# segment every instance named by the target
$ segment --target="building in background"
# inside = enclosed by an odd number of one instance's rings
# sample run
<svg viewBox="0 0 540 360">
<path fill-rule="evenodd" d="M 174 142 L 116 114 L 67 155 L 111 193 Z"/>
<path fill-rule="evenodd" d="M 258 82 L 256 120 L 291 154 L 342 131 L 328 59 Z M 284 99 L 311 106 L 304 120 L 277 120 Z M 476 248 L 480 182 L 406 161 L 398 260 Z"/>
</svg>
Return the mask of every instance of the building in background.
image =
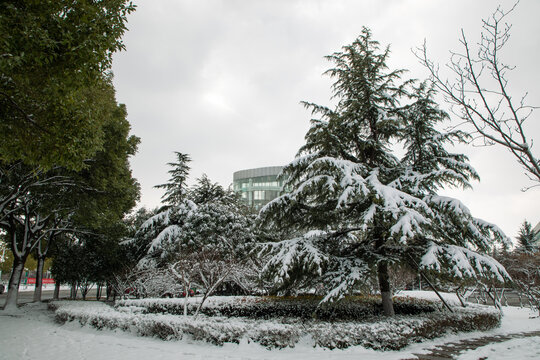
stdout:
<svg viewBox="0 0 540 360">
<path fill-rule="evenodd" d="M 283 168 L 283 166 L 272 166 L 238 171 L 233 173 L 233 187 L 234 191 L 240 194 L 243 200 L 249 206 L 255 211 L 259 211 L 263 206 L 283 193 L 283 181 L 278 180 L 277 177 Z"/>
<path fill-rule="evenodd" d="M 538 247 L 540 247 L 540 222 L 533 228 L 534 240 L 534 244 Z"/>
</svg>

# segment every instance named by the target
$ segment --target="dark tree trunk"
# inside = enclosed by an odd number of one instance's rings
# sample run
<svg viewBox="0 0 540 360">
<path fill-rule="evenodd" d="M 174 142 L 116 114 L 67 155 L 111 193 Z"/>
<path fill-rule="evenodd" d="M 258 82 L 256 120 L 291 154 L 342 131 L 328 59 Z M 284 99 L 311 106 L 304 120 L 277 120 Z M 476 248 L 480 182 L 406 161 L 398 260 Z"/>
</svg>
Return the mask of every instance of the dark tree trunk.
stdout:
<svg viewBox="0 0 540 360">
<path fill-rule="evenodd" d="M 42 288 L 43 270 L 45 261 L 45 257 L 44 256 L 40 256 L 39 255 L 37 264 L 36 281 L 33 300 L 35 302 L 41 302 Z"/>
<path fill-rule="evenodd" d="M 385 316 L 394 316 L 395 314 L 393 306 L 392 294 L 391 289 L 389 278 L 388 263 L 385 261 L 380 261 L 377 266 L 379 286 L 380 290 L 382 299 L 383 312 Z"/>
<path fill-rule="evenodd" d="M 101 297 L 102 288 L 102 284 L 100 283 L 97 284 L 96 293 L 96 300 L 98 300 L 99 301 Z"/>
<path fill-rule="evenodd" d="M 55 283 L 55 287 L 54 291 L 53 300 L 59 300 L 60 287 L 61 285 L 59 281 L 56 281 Z"/>
<path fill-rule="evenodd" d="M 110 283 L 108 282 L 107 281 L 106 288 L 106 300 L 109 301 L 112 294 L 112 288 Z"/>
<path fill-rule="evenodd" d="M 41 301 L 43 278 L 43 270 L 46 257 L 49 249 L 55 238 L 56 234 L 57 233 L 53 232 L 48 236 L 46 243 L 42 237 L 39 240 L 36 247 L 36 257 L 38 261 L 37 265 L 36 284 L 33 302 L 39 302 Z"/>
<path fill-rule="evenodd" d="M 382 300 L 383 314 L 386 316 L 394 316 L 395 314 L 393 304 L 388 263 L 385 259 L 386 257 L 386 252 L 384 246 L 384 241 L 385 235 L 378 232 L 374 233 L 374 238 L 376 239 L 375 244 L 377 251 L 382 259 L 378 262 L 377 266 L 378 282 Z"/>
<path fill-rule="evenodd" d="M 17 307 L 17 303 L 19 288 L 20 283 L 24 269 L 24 265 L 26 260 L 26 256 L 21 258 L 14 256 L 13 269 L 9 281 L 7 297 L 5 303 L 4 310 L 12 309 Z"/>
<path fill-rule="evenodd" d="M 78 285 L 77 282 L 72 282 L 71 285 L 70 299 L 75 300 L 77 296 Z"/>
<path fill-rule="evenodd" d="M 80 285 L 80 289 L 81 295 L 83 300 L 86 300 L 86 294 L 87 296 L 89 289 L 90 291 L 90 287 L 87 281 L 86 281 L 81 284 L 83 285 Z"/>
</svg>

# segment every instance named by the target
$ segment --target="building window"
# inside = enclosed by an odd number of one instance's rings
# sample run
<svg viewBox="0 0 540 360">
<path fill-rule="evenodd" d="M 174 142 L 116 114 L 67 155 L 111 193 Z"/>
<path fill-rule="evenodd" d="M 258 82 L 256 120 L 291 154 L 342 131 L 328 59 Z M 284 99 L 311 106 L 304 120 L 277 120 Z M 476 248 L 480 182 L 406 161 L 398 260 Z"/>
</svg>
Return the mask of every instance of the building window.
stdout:
<svg viewBox="0 0 540 360">
<path fill-rule="evenodd" d="M 261 190 L 257 190 L 253 192 L 253 199 L 256 200 L 265 200 L 265 191 Z"/>
<path fill-rule="evenodd" d="M 269 167 L 265 168 L 261 168 L 244 170 L 237 172 L 233 175 L 233 189 L 240 194 L 243 201 L 254 210 L 258 210 L 267 203 L 283 193 L 283 183 L 277 179 L 277 175 L 281 172 L 282 167 Z"/>
</svg>

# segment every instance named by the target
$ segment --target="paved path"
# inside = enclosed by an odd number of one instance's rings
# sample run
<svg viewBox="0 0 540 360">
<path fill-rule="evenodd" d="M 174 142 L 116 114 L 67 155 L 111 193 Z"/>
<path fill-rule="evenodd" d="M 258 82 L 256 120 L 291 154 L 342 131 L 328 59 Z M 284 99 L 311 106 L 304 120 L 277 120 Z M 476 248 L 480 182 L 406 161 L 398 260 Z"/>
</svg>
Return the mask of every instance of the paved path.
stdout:
<svg viewBox="0 0 540 360">
<path fill-rule="evenodd" d="M 17 302 L 19 305 L 31 302 L 33 302 L 33 291 L 19 291 L 18 301 Z M 44 289 L 42 292 L 42 301 L 50 300 L 53 298 L 54 290 L 52 289 Z M 70 295 L 70 290 L 61 289 L 60 294 L 60 298 L 68 298 Z M 0 294 L 0 310 L 4 307 L 6 296 L 7 298 L 7 293 L 3 293 L 5 294 Z M 95 299 L 96 295 L 96 291 L 94 287 L 87 295 L 87 299 Z M 78 293 L 78 298 L 80 298 L 80 290 Z"/>
<path fill-rule="evenodd" d="M 540 331 L 534 331 L 530 332 L 525 332 L 509 334 L 488 336 L 463 340 L 444 344 L 436 346 L 426 349 L 428 352 L 424 354 L 413 354 L 415 357 L 404 359 L 402 360 L 447 360 L 456 359 L 459 354 L 467 350 L 473 350 L 486 345 L 496 343 L 507 341 L 512 339 L 529 337 L 540 336 Z"/>
</svg>

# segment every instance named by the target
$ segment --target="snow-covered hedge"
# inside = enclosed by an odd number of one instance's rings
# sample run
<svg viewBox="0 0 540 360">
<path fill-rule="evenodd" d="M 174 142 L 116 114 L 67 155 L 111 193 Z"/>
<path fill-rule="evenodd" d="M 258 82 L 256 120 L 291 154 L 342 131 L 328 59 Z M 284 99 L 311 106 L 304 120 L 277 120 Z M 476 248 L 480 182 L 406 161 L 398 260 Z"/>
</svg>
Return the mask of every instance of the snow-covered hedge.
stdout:
<svg viewBox="0 0 540 360">
<path fill-rule="evenodd" d="M 347 321 L 341 320 L 332 322 L 312 319 L 304 319 L 287 317 L 267 319 L 259 319 L 247 317 L 202 316 L 196 317 L 165 314 L 145 313 L 144 306 L 119 306 L 115 308 L 99 302 L 58 301 L 50 303 L 51 308 L 55 310 L 57 322 L 74 321 L 100 329 L 119 329 L 132 332 L 141 336 L 152 336 L 166 340 L 187 338 L 206 341 L 218 345 L 228 342 L 239 343 L 244 341 L 257 343 L 268 348 L 294 347 L 301 338 L 310 339 L 313 345 L 329 348 L 345 348 L 358 345 L 379 350 L 397 350 L 413 342 L 417 342 L 443 335 L 448 332 L 461 331 L 486 330 L 498 326 L 500 322 L 499 312 L 481 306 L 458 310 L 454 313 L 444 312 L 433 312 L 420 315 L 398 316 L 391 318 L 373 317 L 368 321 Z M 224 298 L 213 303 L 225 303 Z"/>
<path fill-rule="evenodd" d="M 382 310 L 380 297 L 374 296 L 360 296 L 350 297 L 330 307 L 324 307 L 318 308 L 320 297 L 311 296 L 291 297 L 259 297 L 255 296 L 235 297 L 218 297 L 209 297 L 200 312 L 209 316 L 248 317 L 258 319 L 269 319 L 279 317 L 292 317 L 306 319 L 316 318 L 322 320 L 356 320 L 368 318 L 382 314 Z M 185 299 L 129 299 L 116 302 L 116 308 L 129 308 L 142 309 L 148 313 L 163 313 L 179 315 L 184 315 Z M 434 302 L 406 297 L 394 297 L 394 306 L 397 315 L 413 315 L 438 311 L 438 305 Z M 200 300 L 196 298 L 188 298 L 187 303 L 187 314 L 193 314 Z"/>
</svg>

